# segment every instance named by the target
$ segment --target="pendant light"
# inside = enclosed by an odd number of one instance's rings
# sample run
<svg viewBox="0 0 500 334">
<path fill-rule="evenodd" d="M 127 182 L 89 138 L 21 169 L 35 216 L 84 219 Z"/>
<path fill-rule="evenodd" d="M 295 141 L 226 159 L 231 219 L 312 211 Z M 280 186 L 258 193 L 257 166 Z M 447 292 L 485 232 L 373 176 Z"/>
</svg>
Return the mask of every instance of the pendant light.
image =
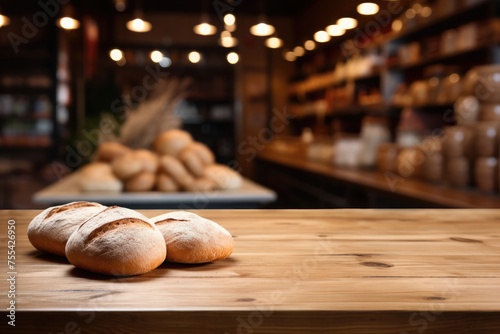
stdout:
<svg viewBox="0 0 500 334">
<path fill-rule="evenodd" d="M 265 44 L 268 48 L 276 49 L 282 47 L 284 43 L 283 44 L 283 40 L 277 37 L 271 37 L 266 39 Z"/>
<path fill-rule="evenodd" d="M 75 11 L 73 6 L 69 5 L 68 5 L 63 8 L 62 15 L 62 16 L 64 16 L 57 20 L 57 26 L 66 30 L 74 30 L 79 28 L 80 26 L 80 21 L 79 21 L 73 17 L 75 17 Z"/>
<path fill-rule="evenodd" d="M 136 8 L 134 12 L 134 19 L 127 22 L 126 25 L 127 29 L 134 32 L 139 32 L 141 33 L 150 31 L 152 28 L 152 26 L 150 22 L 143 20 L 143 14 L 142 9 L 140 5 L 140 2 L 138 2 Z"/>
<path fill-rule="evenodd" d="M 336 23 L 339 26 L 347 30 L 355 28 L 357 26 L 358 22 L 356 19 L 349 17 L 343 17 L 339 19 L 338 19 Z"/>
<path fill-rule="evenodd" d="M 252 26 L 250 29 L 251 34 L 255 36 L 268 36 L 272 35 L 275 31 L 275 27 L 269 24 L 268 23 L 266 15 L 265 16 L 264 4 L 263 0 L 259 0 L 259 5 L 261 14 L 259 17 L 258 23 Z"/>
<path fill-rule="evenodd" d="M 209 23 L 209 18 L 207 14 L 202 14 L 201 21 L 201 23 L 195 26 L 194 26 L 193 30 L 196 34 L 204 36 L 214 35 L 217 31 L 217 28 L 213 25 Z"/>
<path fill-rule="evenodd" d="M 238 43 L 238 39 L 234 37 L 232 37 L 231 33 L 228 31 L 223 31 L 221 34 L 219 42 L 221 46 L 225 47 L 226 48 L 230 48 L 235 47 Z"/>
<path fill-rule="evenodd" d="M 362 15 L 372 15 L 376 14 L 379 10 L 379 6 L 375 3 L 370 2 L 366 2 L 358 5 L 357 8 L 358 13 Z"/>
<path fill-rule="evenodd" d="M 10 18 L 6 16 L 1 14 L 1 11 L 0 14 L 0 28 L 6 26 L 8 26 L 10 23 Z"/>
</svg>

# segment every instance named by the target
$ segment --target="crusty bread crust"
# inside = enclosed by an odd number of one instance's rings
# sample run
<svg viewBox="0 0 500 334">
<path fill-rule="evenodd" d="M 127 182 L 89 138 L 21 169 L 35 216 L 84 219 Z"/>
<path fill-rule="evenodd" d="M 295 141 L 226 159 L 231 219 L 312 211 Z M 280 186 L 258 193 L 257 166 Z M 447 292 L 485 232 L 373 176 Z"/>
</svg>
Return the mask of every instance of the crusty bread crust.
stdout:
<svg viewBox="0 0 500 334">
<path fill-rule="evenodd" d="M 205 176 L 214 181 L 218 188 L 223 189 L 237 189 L 241 187 L 243 182 L 241 175 L 229 167 L 224 165 L 215 164 L 205 168 Z"/>
<path fill-rule="evenodd" d="M 234 242 L 231 234 L 217 223 L 201 217 L 193 213 L 182 211 L 178 211 L 161 215 L 150 220 L 159 228 L 165 239 L 167 250 L 167 261 L 182 263 L 205 263 L 226 258 L 231 255 L 234 248 Z"/>
<path fill-rule="evenodd" d="M 161 170 L 173 179 L 175 183 L 179 185 L 182 189 L 188 189 L 193 185 L 194 179 L 187 170 L 181 162 L 176 158 L 171 156 L 165 155 L 160 158 L 160 164 Z"/>
<path fill-rule="evenodd" d="M 143 172 L 125 181 L 125 190 L 133 192 L 143 192 L 152 190 L 155 186 L 156 176 L 154 173 L 148 172 Z"/>
<path fill-rule="evenodd" d="M 98 161 L 110 162 L 114 159 L 128 153 L 131 149 L 117 142 L 104 142 L 99 145 L 96 153 L 96 157 Z"/>
<path fill-rule="evenodd" d="M 66 246 L 66 254 L 69 261 L 76 266 L 94 272 L 108 275 L 123 276 L 139 275 L 150 271 L 156 268 L 165 260 L 166 252 L 166 247 L 163 237 L 159 230 L 148 218 L 133 210 L 119 207 L 110 207 L 89 219 L 76 230 L 70 237 Z"/>
<path fill-rule="evenodd" d="M 97 203 L 85 202 L 73 202 L 67 204 L 48 208 L 34 218 L 28 226 L 28 237 L 31 243 L 36 249 L 61 256 L 65 256 L 65 246 L 72 233 L 83 223 L 88 219 L 107 208 Z"/>
<path fill-rule="evenodd" d="M 154 143 L 154 147 L 157 153 L 161 155 L 166 155 L 177 156 L 185 147 L 193 142 L 192 136 L 188 132 L 181 130 L 176 129 L 172 129 L 162 133 L 156 138 Z"/>
</svg>

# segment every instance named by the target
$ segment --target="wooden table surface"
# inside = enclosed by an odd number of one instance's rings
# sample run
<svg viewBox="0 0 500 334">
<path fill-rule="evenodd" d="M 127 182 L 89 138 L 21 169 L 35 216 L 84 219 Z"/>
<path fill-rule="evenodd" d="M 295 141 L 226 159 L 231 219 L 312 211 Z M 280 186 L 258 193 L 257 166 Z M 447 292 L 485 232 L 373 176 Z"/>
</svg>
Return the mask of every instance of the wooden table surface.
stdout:
<svg viewBox="0 0 500 334">
<path fill-rule="evenodd" d="M 67 176 L 59 181 L 36 193 L 33 198 L 34 202 L 49 205 L 58 205 L 74 201 L 93 201 L 108 205 L 132 206 L 145 209 L 152 209 L 169 207 L 175 209 L 208 209 L 218 205 L 218 208 L 232 208 L 236 205 L 250 205 L 243 208 L 258 208 L 260 203 L 268 203 L 273 201 L 277 198 L 275 192 L 248 179 L 244 178 L 242 186 L 238 189 L 224 190 L 215 190 L 211 192 L 178 192 L 168 193 L 156 191 L 144 192 L 81 192 L 80 185 L 81 173 L 77 171 Z"/>
<path fill-rule="evenodd" d="M 484 193 L 477 190 L 468 190 L 453 188 L 443 185 L 438 185 L 419 179 L 413 177 L 407 178 L 401 177 L 393 173 L 384 173 L 374 170 L 367 170 L 356 168 L 345 168 L 337 167 L 323 162 L 311 161 L 306 158 L 299 159 L 295 156 L 269 150 L 265 150 L 259 153 L 258 158 L 270 162 L 321 175 L 330 178 L 348 183 L 357 185 L 385 193 L 389 193 L 408 198 L 448 208 L 500 208 L 500 196 Z"/>
<path fill-rule="evenodd" d="M 31 247 L 26 234 L 28 223 L 40 211 L 0 211 L 2 251 L 7 252 L 7 221 L 16 220 L 16 333 L 111 333 L 153 333 L 424 333 L 500 333 L 500 210 L 205 210 L 196 213 L 219 223 L 231 232 L 235 241 L 234 254 L 226 260 L 203 265 L 164 264 L 150 273 L 135 277 L 121 278 L 96 275 L 75 268 L 64 259 L 42 253 Z M 2 328 L 6 324 L 7 280 L 1 279 Z M 155 210 L 142 211 L 148 218 L 166 212 Z M 1 267 L 4 274 L 8 272 L 5 253 Z"/>
</svg>

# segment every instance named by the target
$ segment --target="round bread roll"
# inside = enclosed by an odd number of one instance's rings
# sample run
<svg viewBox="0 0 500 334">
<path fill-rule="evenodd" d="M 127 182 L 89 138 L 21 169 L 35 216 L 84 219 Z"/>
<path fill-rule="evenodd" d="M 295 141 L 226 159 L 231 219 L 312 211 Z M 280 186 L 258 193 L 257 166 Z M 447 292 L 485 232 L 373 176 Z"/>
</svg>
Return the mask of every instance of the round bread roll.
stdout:
<svg viewBox="0 0 500 334">
<path fill-rule="evenodd" d="M 154 143 L 155 150 L 161 155 L 169 155 L 176 156 L 189 144 L 193 142 L 191 135 L 187 132 L 177 129 L 173 129 L 168 131 L 161 133 L 156 139 Z"/>
<path fill-rule="evenodd" d="M 123 185 L 121 181 L 113 174 L 110 164 L 103 162 L 93 162 L 83 167 L 81 171 L 81 176 L 79 180 L 80 187 L 82 191 L 87 192 L 119 192 L 123 189 Z"/>
<path fill-rule="evenodd" d="M 124 155 L 113 160 L 111 164 L 113 172 L 119 179 L 125 180 L 130 178 L 138 174 L 142 171 L 144 167 L 144 163 L 142 160 L 138 160 L 134 152 L 136 151 L 132 151 Z"/>
<path fill-rule="evenodd" d="M 165 241 L 157 227 L 146 217 L 136 211 L 119 207 L 110 207 L 94 216 L 81 225 L 71 236 L 66 245 L 66 256 L 73 265 L 96 273 L 119 276 L 129 276 L 143 274 L 156 268 L 165 260 L 166 254 Z"/>
<path fill-rule="evenodd" d="M 142 149 L 135 151 L 133 154 L 135 158 L 136 159 L 142 162 L 143 165 L 142 170 L 144 172 L 154 173 L 158 170 L 159 164 L 159 157 L 154 153 L 148 150 Z"/>
<path fill-rule="evenodd" d="M 68 240 L 72 233 L 83 223 L 88 219 L 107 208 L 101 204 L 88 202 L 72 202 L 65 205 L 50 207 L 35 217 L 30 223 L 28 227 L 28 237 L 30 242 L 36 249 L 61 256 L 65 256 L 65 247 Z"/>
<path fill-rule="evenodd" d="M 189 173 L 183 165 L 178 159 L 171 156 L 165 155 L 160 158 L 160 165 L 163 171 L 173 179 L 175 183 L 179 185 L 182 189 L 188 189 L 193 185 L 194 179 Z"/>
<path fill-rule="evenodd" d="M 176 192 L 179 190 L 179 186 L 176 184 L 172 178 L 164 173 L 161 173 L 157 175 L 156 185 L 158 190 L 164 192 Z"/>
<path fill-rule="evenodd" d="M 241 187 L 243 182 L 241 175 L 232 169 L 225 165 L 215 164 L 205 168 L 205 176 L 209 178 L 214 181 L 218 188 L 223 189 L 237 189 Z"/>
<path fill-rule="evenodd" d="M 165 239 L 167 250 L 167 261 L 182 263 L 205 263 L 226 258 L 231 255 L 234 247 L 233 239 L 230 233 L 215 222 L 203 218 L 193 213 L 180 211 L 176 212 L 172 212 L 153 218 L 152 221 L 158 227 Z"/>
<path fill-rule="evenodd" d="M 114 159 L 123 155 L 130 152 L 131 149 L 117 142 L 104 142 L 99 145 L 96 153 L 96 157 L 98 161 L 110 162 Z"/>
<path fill-rule="evenodd" d="M 206 177 L 203 177 L 195 179 L 191 186 L 186 190 L 191 191 L 200 191 L 198 192 L 210 191 L 214 190 L 217 187 L 214 181 Z"/>
<path fill-rule="evenodd" d="M 197 177 L 200 177 L 204 175 L 204 168 L 205 166 L 201 159 L 198 156 L 193 150 L 185 149 L 180 153 L 179 158 L 183 163 L 189 171 L 192 174 Z"/>
<path fill-rule="evenodd" d="M 205 166 L 211 165 L 215 163 L 215 158 L 213 153 L 205 144 L 198 142 L 193 142 L 193 143 L 189 145 L 186 149 L 191 151 L 194 152 Z"/>
<path fill-rule="evenodd" d="M 154 173 L 146 172 L 142 172 L 125 181 L 125 190 L 132 192 L 138 192 L 151 191 L 154 187 L 156 179 L 156 175 Z"/>
</svg>

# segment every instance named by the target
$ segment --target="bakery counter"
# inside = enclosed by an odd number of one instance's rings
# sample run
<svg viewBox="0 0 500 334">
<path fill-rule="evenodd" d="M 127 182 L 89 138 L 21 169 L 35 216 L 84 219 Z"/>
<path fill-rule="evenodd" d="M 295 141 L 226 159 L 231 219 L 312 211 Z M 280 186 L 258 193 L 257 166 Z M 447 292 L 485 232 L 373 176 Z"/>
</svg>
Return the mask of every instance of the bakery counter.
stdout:
<svg viewBox="0 0 500 334">
<path fill-rule="evenodd" d="M 27 225 L 40 211 L 0 211 L 2 248 L 7 251 L 8 221 L 15 226 L 15 258 L 10 269 L 6 258 L 1 265 L 2 272 L 12 278 L 10 288 L 15 290 L 15 299 L 7 295 L 9 288 L 5 279 L 1 282 L 2 326 L 2 332 L 31 333 L 274 333 L 421 333 L 499 333 L 500 323 L 500 210 L 205 210 L 197 213 L 222 225 L 233 234 L 236 249 L 228 259 L 202 265 L 164 264 L 150 273 L 132 277 L 111 277 L 92 274 L 74 267 L 64 259 L 42 253 L 33 248 L 27 239 Z M 15 300 L 15 329 L 7 326 L 7 307 L 11 300 Z M 152 217 L 166 212 L 157 210 L 142 210 L 143 215 Z"/>
<path fill-rule="evenodd" d="M 465 190 L 452 188 L 442 185 L 437 185 L 413 178 L 404 178 L 392 173 L 384 173 L 373 170 L 368 170 L 348 168 L 339 168 L 326 163 L 311 161 L 306 158 L 301 158 L 269 150 L 259 153 L 257 161 L 257 181 L 277 191 L 279 196 L 288 197 L 292 195 L 299 198 L 291 199 L 282 206 L 289 207 L 291 201 L 295 207 L 307 207 L 312 202 L 320 203 L 321 207 L 432 207 L 455 208 L 500 208 L 500 197 L 475 190 Z M 274 182 L 278 174 L 286 187 L 281 188 L 281 184 Z M 308 201 L 303 199 L 308 197 L 312 198 Z"/>
<path fill-rule="evenodd" d="M 131 208 L 154 209 L 189 209 L 244 208 L 248 209 L 257 208 L 261 205 L 274 201 L 277 198 L 275 192 L 269 189 L 247 179 L 243 179 L 243 184 L 239 189 L 229 190 L 222 190 L 191 192 L 174 192 L 170 193 L 164 192 L 82 192 L 79 184 L 82 177 L 81 172 L 78 171 L 67 176 L 58 182 L 36 193 L 33 199 L 35 203 L 47 204 L 47 206 L 58 205 L 74 201 L 92 201 L 101 203 L 107 205 L 119 205 Z"/>
</svg>

